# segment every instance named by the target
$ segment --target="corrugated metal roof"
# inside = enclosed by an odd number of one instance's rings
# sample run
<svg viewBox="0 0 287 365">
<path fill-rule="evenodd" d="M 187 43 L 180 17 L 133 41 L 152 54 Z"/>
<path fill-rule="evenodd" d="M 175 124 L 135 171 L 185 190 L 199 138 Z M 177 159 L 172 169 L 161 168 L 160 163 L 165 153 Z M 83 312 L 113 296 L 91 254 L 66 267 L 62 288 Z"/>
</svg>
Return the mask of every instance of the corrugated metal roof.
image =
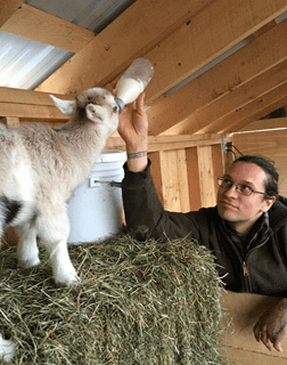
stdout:
<svg viewBox="0 0 287 365">
<path fill-rule="evenodd" d="M 48 45 L 26 39 L 22 37 L 0 31 L 0 87 L 8 87 L 33 90 L 36 87 L 71 57 L 73 53 Z M 75 24 L 98 33 L 103 29 L 119 15 L 123 11 L 135 1 L 135 0 L 52 0 L 26 0 L 27 4 Z"/>
<path fill-rule="evenodd" d="M 75 24 L 98 33 L 102 30 L 121 13 L 132 4 L 136 0 L 60 0 L 27 0 L 26 3 L 34 7 L 39 9 Z"/>
<path fill-rule="evenodd" d="M 5 87 L 10 87 L 24 89 L 33 89 L 70 58 L 74 53 L 37 42 L 32 41 L 27 39 L 0 31 L 0 86 Z"/>
</svg>

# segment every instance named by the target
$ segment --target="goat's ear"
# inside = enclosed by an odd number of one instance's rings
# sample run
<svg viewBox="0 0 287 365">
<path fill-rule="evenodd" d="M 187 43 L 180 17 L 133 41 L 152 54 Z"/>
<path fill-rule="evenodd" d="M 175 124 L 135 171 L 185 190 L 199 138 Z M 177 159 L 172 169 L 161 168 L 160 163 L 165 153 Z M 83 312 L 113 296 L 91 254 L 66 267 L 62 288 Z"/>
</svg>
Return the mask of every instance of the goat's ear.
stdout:
<svg viewBox="0 0 287 365">
<path fill-rule="evenodd" d="M 67 115 L 71 115 L 75 109 L 76 108 L 76 104 L 75 100 L 63 100 L 56 97 L 52 95 L 50 95 L 56 106 L 63 114 Z"/>
</svg>

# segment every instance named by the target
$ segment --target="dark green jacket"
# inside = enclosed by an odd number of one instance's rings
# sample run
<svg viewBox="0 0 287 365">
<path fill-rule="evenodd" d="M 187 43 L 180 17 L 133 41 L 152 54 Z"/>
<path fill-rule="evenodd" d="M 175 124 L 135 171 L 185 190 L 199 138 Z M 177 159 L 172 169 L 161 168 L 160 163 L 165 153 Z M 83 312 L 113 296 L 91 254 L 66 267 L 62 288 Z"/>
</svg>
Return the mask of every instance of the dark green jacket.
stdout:
<svg viewBox="0 0 287 365">
<path fill-rule="evenodd" d="M 249 292 L 272 296 L 287 297 L 287 199 L 279 197 L 270 210 L 259 219 L 247 237 L 242 237 L 232 230 L 228 223 L 220 218 L 216 207 L 206 208 L 187 213 L 178 213 L 165 211 L 157 195 L 150 172 L 150 161 L 149 166 L 143 173 L 131 173 L 124 165 L 125 175 L 122 185 L 123 200 L 127 227 L 137 240 L 144 240 L 150 237 L 161 239 L 167 237 L 171 239 L 182 238 L 195 239 L 213 252 L 218 266 L 219 274 L 228 289 L 237 292 Z"/>
</svg>

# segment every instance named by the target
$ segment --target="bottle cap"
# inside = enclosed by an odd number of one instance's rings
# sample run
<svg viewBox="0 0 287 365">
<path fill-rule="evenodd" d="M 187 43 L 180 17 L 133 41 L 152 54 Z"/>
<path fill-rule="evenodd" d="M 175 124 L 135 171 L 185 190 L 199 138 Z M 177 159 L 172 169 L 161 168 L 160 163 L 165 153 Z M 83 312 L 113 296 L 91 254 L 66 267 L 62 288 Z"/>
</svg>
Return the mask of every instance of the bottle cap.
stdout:
<svg viewBox="0 0 287 365">
<path fill-rule="evenodd" d="M 115 100 L 119 107 L 119 114 L 121 113 L 125 106 L 125 104 L 123 100 L 119 98 L 115 98 Z"/>
</svg>

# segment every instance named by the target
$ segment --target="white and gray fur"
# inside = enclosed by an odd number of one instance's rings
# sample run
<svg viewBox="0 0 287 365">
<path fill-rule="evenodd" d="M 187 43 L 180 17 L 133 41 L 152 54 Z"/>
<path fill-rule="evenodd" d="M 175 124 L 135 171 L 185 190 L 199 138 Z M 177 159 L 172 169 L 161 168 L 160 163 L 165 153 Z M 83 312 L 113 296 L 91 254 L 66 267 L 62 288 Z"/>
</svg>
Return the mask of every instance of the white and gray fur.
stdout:
<svg viewBox="0 0 287 365">
<path fill-rule="evenodd" d="M 19 235 L 18 254 L 18 266 L 25 268 L 39 264 L 37 238 L 45 246 L 49 253 L 52 265 L 54 279 L 57 285 L 63 286 L 70 285 L 79 281 L 76 271 L 70 260 L 67 248 L 67 239 L 69 232 L 69 222 L 67 214 L 67 203 L 76 187 L 80 185 L 89 174 L 92 167 L 99 155 L 105 147 L 108 137 L 116 131 L 118 126 L 118 108 L 113 95 L 109 91 L 99 88 L 91 88 L 78 95 L 74 101 L 66 101 L 52 97 L 57 107 L 66 114 L 72 115 L 70 120 L 59 129 L 53 129 L 42 123 L 33 123 L 14 129 L 0 123 L 0 238 L 6 226 L 15 226 Z"/>
</svg>

